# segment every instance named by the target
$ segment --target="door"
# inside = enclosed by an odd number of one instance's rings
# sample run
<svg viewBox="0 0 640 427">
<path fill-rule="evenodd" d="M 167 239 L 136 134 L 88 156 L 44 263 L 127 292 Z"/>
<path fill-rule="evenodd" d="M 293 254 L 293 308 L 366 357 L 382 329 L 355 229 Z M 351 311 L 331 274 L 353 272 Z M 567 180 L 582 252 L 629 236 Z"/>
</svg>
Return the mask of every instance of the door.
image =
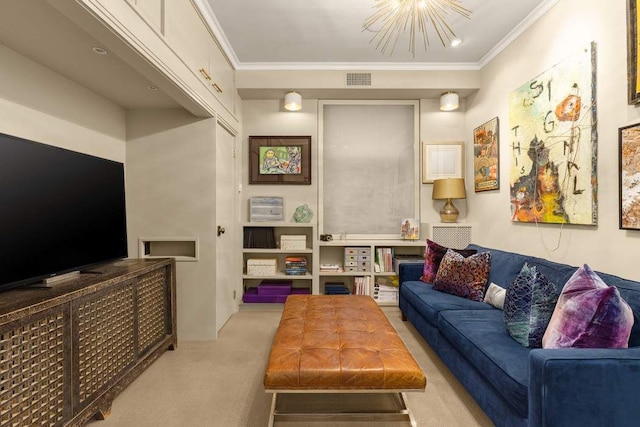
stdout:
<svg viewBox="0 0 640 427">
<path fill-rule="evenodd" d="M 236 243 L 237 227 L 236 202 L 236 182 L 237 160 L 235 156 L 235 149 L 236 137 L 222 125 L 218 122 L 216 128 L 216 214 L 217 230 L 212 230 L 217 234 L 216 241 L 216 331 L 220 330 L 232 314 L 237 310 L 238 304 L 236 298 L 238 294 L 237 289 L 236 266 L 239 250 Z"/>
</svg>

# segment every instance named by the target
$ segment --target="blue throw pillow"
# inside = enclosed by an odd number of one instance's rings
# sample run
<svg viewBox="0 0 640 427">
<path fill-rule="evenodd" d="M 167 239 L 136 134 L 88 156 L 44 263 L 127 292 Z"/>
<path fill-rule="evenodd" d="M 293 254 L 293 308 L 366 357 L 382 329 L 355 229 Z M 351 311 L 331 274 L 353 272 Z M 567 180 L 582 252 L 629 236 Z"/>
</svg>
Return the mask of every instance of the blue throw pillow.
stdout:
<svg viewBox="0 0 640 427">
<path fill-rule="evenodd" d="M 512 337 L 524 347 L 533 348 L 541 348 L 543 336 L 552 316 L 558 297 L 554 285 L 535 267 L 525 262 L 520 272 L 516 278 L 506 290 L 504 306 L 504 319 L 507 330 Z"/>
</svg>

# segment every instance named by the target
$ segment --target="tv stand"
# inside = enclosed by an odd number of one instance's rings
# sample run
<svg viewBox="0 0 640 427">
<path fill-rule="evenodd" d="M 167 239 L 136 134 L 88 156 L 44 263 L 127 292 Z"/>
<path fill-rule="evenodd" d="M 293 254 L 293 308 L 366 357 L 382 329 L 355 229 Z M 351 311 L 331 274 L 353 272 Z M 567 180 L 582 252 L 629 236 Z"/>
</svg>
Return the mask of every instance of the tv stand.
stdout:
<svg viewBox="0 0 640 427">
<path fill-rule="evenodd" d="M 175 261 L 170 259 L 116 261 L 93 269 L 97 274 L 81 274 L 47 289 L 20 288 L 0 294 L 0 412 L 2 420 L 23 420 L 32 425 L 83 426 L 91 417 L 106 418 L 110 412 L 113 399 L 165 351 L 177 348 L 175 282 Z"/>
</svg>

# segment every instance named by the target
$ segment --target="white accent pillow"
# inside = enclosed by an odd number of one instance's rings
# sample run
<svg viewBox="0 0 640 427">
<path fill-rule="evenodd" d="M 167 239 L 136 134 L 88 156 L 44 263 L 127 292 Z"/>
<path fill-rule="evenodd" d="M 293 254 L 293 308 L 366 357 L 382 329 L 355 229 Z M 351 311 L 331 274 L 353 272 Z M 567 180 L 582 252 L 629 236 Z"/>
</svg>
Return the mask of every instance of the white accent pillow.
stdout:
<svg viewBox="0 0 640 427">
<path fill-rule="evenodd" d="M 484 302 L 485 302 L 503 311 L 504 302 L 506 293 L 506 289 L 499 286 L 492 282 L 488 288 L 485 294 L 484 298 Z"/>
</svg>

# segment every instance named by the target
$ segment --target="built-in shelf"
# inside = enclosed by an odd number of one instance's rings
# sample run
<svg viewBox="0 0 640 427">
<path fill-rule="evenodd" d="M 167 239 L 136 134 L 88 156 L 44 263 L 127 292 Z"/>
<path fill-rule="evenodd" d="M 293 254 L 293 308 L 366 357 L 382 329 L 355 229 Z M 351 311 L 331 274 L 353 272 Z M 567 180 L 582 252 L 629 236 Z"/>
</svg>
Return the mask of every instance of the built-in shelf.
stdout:
<svg viewBox="0 0 640 427">
<path fill-rule="evenodd" d="M 199 245 L 198 238 L 166 237 L 156 237 L 152 238 L 139 238 L 139 258 L 173 258 L 177 261 L 198 261 L 199 257 Z"/>
</svg>

